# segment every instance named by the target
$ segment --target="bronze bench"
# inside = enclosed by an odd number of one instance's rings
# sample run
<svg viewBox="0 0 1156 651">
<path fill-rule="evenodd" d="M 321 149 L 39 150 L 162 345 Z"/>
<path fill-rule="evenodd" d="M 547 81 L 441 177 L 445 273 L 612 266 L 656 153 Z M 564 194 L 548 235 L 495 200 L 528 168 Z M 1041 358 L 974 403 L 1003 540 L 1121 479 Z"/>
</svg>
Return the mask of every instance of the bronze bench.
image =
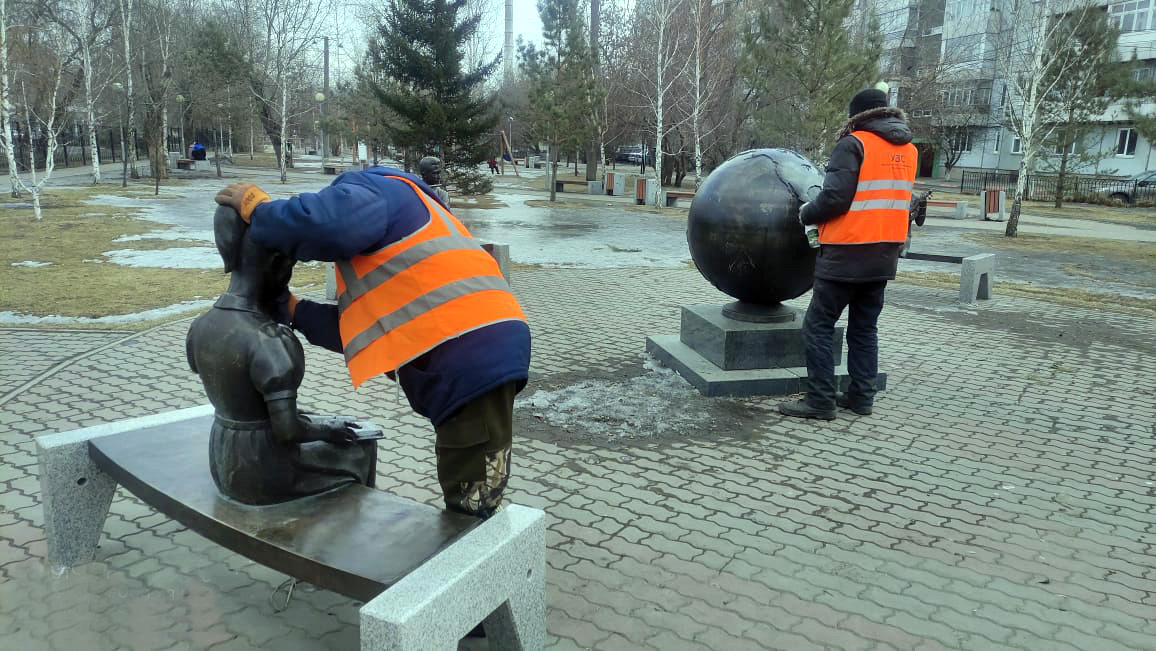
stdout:
<svg viewBox="0 0 1156 651">
<path fill-rule="evenodd" d="M 362 648 L 425 649 L 454 643 L 484 619 L 488 638 L 500 648 L 540 648 L 544 643 L 544 517 L 541 511 L 511 504 L 485 522 L 355 484 L 281 504 L 252 507 L 221 497 L 209 473 L 208 436 L 213 410 L 209 405 L 37 438 L 49 559 L 54 566 L 71 566 L 92 560 L 117 483 L 147 504 L 208 539 L 274 570 L 360 601 Z"/>
</svg>

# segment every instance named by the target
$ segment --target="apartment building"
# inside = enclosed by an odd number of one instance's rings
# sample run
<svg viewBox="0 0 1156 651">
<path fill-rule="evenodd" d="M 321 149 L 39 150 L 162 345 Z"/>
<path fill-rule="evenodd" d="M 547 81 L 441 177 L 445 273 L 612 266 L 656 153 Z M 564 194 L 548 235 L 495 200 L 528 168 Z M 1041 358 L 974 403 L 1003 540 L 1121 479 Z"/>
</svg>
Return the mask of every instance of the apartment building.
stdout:
<svg viewBox="0 0 1156 651">
<path fill-rule="evenodd" d="M 862 0 L 864 11 L 875 11 L 884 39 L 883 75 L 892 86 L 892 103 L 906 109 L 918 134 L 916 144 L 921 153 L 920 176 L 942 177 L 946 162 L 954 163 L 952 176 L 965 169 L 1018 170 L 1022 153 L 1019 139 L 1004 124 L 1007 102 L 1016 100 L 1004 76 L 1019 63 L 1009 60 L 1008 34 L 1024 27 L 1016 16 L 1017 0 Z M 1073 171 L 1127 176 L 1156 168 L 1154 145 L 1138 134 L 1121 105 L 1116 105 L 1094 120 L 1094 127 L 1075 148 L 1104 154 L 1099 162 Z M 1118 56 L 1121 60 L 1138 59 L 1140 63 L 1134 72 L 1138 79 L 1156 79 L 1156 0 L 1130 0 L 1126 2 L 1107 2 L 1100 6 L 1121 31 Z M 1037 170 L 1044 171 L 1058 164 L 1059 152 L 1045 151 L 1037 161 Z M 1156 113 L 1156 97 L 1141 105 L 1144 112 Z M 1019 0 L 1037 6 L 1039 1 Z"/>
</svg>

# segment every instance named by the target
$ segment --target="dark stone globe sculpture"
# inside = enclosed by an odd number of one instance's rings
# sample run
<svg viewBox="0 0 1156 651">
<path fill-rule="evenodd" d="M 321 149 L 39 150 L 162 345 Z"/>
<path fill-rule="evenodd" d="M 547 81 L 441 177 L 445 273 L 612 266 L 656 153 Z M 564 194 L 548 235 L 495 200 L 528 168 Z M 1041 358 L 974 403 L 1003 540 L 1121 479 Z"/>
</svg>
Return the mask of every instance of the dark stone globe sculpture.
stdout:
<svg viewBox="0 0 1156 651">
<path fill-rule="evenodd" d="M 726 316 L 748 321 L 786 321 L 793 318 L 795 312 L 780 302 L 800 296 L 812 286 L 816 250 L 808 245 L 804 231 L 797 217 L 799 207 L 819 193 L 824 176 L 813 164 L 797 153 L 783 149 L 757 149 L 738 154 L 713 171 L 698 190 L 689 210 L 687 237 L 691 256 L 702 275 L 718 289 L 739 300 L 724 307 Z"/>
</svg>

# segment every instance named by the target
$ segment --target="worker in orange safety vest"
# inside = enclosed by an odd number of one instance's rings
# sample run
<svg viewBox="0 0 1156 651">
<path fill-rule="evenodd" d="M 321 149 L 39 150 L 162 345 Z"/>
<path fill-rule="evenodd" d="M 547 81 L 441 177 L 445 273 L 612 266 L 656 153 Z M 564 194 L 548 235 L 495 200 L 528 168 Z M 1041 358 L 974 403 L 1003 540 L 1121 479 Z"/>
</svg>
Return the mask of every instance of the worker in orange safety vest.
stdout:
<svg viewBox="0 0 1156 651">
<path fill-rule="evenodd" d="M 450 211 L 437 192 L 418 177 L 399 170 L 381 167 L 345 173 L 317 193 L 302 193 L 290 199 L 272 200 L 255 183 L 235 183 L 216 195 L 217 203 L 234 207 L 249 225 L 249 235 L 256 243 L 302 261 L 321 260 L 336 263 L 338 298 L 337 305 L 288 297 L 288 323 L 312 343 L 343 354 L 354 388 L 383 374 L 397 380 L 415 412 L 430 419 L 436 435 L 437 473 L 447 509 L 487 518 L 499 507 L 510 472 L 514 396 L 527 384 L 530 353 L 530 332 L 523 312 L 494 260 Z"/>
<path fill-rule="evenodd" d="M 805 225 L 818 225 L 819 244 L 811 301 L 802 326 L 808 373 L 805 398 L 779 404 L 780 413 L 789 416 L 833 420 L 838 406 L 866 416 L 872 413 L 878 366 L 877 321 L 882 309 L 887 281 L 895 278 L 900 249 L 908 237 L 909 213 L 917 166 L 917 154 L 904 111 L 888 106 L 886 87 L 883 83 L 857 93 L 850 102 L 850 119 L 840 133 L 827 166 L 822 190 L 810 201 L 800 206 L 799 219 Z M 834 326 L 845 308 L 849 311 L 847 330 L 847 370 L 850 380 L 845 394 L 837 392 L 833 350 Z"/>
</svg>

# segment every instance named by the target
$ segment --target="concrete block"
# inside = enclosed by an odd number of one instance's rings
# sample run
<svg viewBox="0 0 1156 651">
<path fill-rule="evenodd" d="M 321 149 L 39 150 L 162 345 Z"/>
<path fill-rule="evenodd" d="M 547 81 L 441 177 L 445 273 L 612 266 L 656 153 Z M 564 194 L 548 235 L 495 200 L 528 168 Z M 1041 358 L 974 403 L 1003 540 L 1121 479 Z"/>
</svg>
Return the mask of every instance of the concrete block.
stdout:
<svg viewBox="0 0 1156 651">
<path fill-rule="evenodd" d="M 482 248 L 492 255 L 497 262 L 501 272 L 508 282 L 510 281 L 510 262 L 509 245 L 489 242 L 480 242 Z"/>
<path fill-rule="evenodd" d="M 604 189 L 603 181 L 588 181 L 588 194 L 595 195 L 604 195 Z"/>
<path fill-rule="evenodd" d="M 807 372 L 805 366 L 796 367 L 735 370 L 723 370 L 681 342 L 676 335 L 647 337 L 646 350 L 666 366 L 676 371 L 702 394 L 709 397 L 722 396 L 784 395 L 804 391 Z M 838 390 L 845 390 L 851 382 L 844 365 L 838 365 L 835 370 Z M 876 382 L 877 390 L 883 391 L 886 386 L 886 373 L 879 372 Z"/>
<path fill-rule="evenodd" d="M 703 304 L 682 307 L 680 341 L 723 370 L 737 370 L 805 366 L 805 352 L 801 333 L 802 317 L 783 323 L 754 323 L 731 319 L 724 315 L 722 305 Z M 842 352 L 843 327 L 835 330 L 833 354 L 838 358 Z"/>
<path fill-rule="evenodd" d="M 36 438 L 49 563 L 55 567 L 67 567 L 92 561 L 117 483 L 95 465 L 89 456 L 88 440 L 140 428 L 160 425 L 213 413 L 212 405 L 208 405 L 125 420 L 66 432 L 42 435 Z"/>
<path fill-rule="evenodd" d="M 480 526 L 470 532 L 361 608 L 361 650 L 455 650 L 461 638 L 479 623 L 484 623 L 489 649 L 543 649 L 546 642 L 545 602 L 545 528 L 543 511 L 517 505 L 508 505 Z"/>
<path fill-rule="evenodd" d="M 964 258 L 962 262 L 960 298 L 961 303 L 974 303 L 977 299 L 984 300 L 990 299 L 995 257 L 994 254 L 982 254 Z"/>
</svg>

